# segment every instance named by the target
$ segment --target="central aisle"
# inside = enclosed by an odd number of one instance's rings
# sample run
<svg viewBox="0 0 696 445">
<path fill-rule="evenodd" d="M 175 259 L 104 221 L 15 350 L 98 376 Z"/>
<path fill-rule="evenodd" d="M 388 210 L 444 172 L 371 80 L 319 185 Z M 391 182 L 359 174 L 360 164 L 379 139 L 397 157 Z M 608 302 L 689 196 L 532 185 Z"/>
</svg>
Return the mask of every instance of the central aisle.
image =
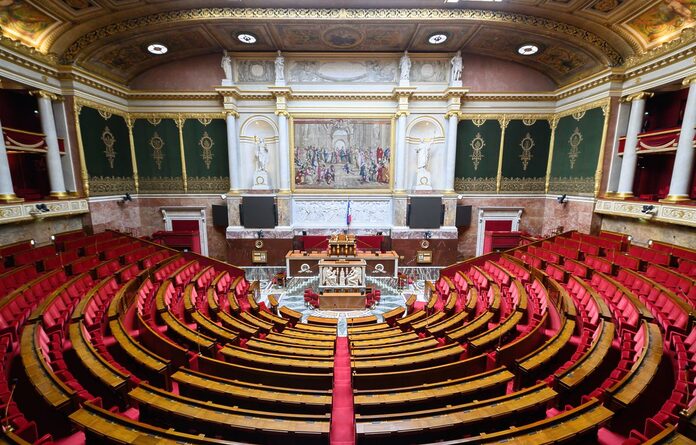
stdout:
<svg viewBox="0 0 696 445">
<path fill-rule="evenodd" d="M 333 445 L 355 445 L 355 420 L 353 402 L 353 395 L 351 377 L 351 360 L 347 336 L 336 337 L 336 342 L 334 360 L 334 378 L 332 408 L 331 424 L 330 429 L 330 443 Z"/>
</svg>

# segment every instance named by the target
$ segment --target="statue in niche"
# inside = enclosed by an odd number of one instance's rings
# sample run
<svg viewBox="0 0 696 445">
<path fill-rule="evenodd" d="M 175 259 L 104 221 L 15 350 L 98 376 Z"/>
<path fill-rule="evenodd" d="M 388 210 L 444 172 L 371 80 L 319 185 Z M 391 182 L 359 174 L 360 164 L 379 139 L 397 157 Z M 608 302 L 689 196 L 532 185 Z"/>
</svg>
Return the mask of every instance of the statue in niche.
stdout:
<svg viewBox="0 0 696 445">
<path fill-rule="evenodd" d="M 410 72 L 412 63 L 408 55 L 408 51 L 404 51 L 404 55 L 401 58 L 399 63 L 400 71 L 400 79 L 399 86 L 408 86 L 410 82 Z"/>
<path fill-rule="evenodd" d="M 221 68 L 223 69 L 225 77 L 223 80 L 223 85 L 233 85 L 232 58 L 225 49 L 223 52 L 223 56 L 221 62 Z"/>
<path fill-rule="evenodd" d="M 275 86 L 285 86 L 284 67 L 284 58 L 280 50 L 278 50 L 277 53 L 278 54 L 275 60 Z"/>
<path fill-rule="evenodd" d="M 461 76 L 462 74 L 463 60 L 461 56 L 461 51 L 458 51 L 454 57 L 450 61 L 451 65 L 452 65 L 451 69 L 450 86 L 460 86 L 462 81 Z"/>
<path fill-rule="evenodd" d="M 346 277 L 346 286 L 353 287 L 358 287 L 362 285 L 362 279 L 361 268 L 358 266 L 353 266 L 350 271 Z"/>
<path fill-rule="evenodd" d="M 256 145 L 256 161 L 257 159 L 256 170 L 258 172 L 266 172 L 269 159 L 269 151 L 266 142 L 264 138 L 260 138 L 255 137 Z"/>
<path fill-rule="evenodd" d="M 417 161 L 417 168 L 420 169 L 427 170 L 429 159 L 430 150 L 432 145 L 433 139 L 426 139 L 420 138 L 420 144 L 416 147 Z"/>
</svg>

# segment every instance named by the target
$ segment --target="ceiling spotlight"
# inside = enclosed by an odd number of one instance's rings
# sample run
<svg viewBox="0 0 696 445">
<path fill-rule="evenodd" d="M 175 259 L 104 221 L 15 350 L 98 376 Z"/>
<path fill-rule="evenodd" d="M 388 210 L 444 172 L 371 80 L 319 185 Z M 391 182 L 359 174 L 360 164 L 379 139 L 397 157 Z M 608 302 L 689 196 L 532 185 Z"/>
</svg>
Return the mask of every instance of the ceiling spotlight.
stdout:
<svg viewBox="0 0 696 445">
<path fill-rule="evenodd" d="M 536 54 L 539 50 L 538 46 L 534 44 L 525 44 L 521 46 L 517 50 L 520 55 L 529 56 Z"/>
<path fill-rule="evenodd" d="M 447 35 L 441 33 L 437 33 L 432 35 L 428 38 L 428 42 L 431 44 L 436 45 L 444 43 L 447 39 Z"/>
<path fill-rule="evenodd" d="M 148 46 L 147 49 L 151 54 L 160 55 L 162 55 L 168 52 L 168 48 L 164 45 L 160 43 L 153 43 Z"/>
<path fill-rule="evenodd" d="M 257 38 L 253 35 L 248 33 L 241 33 L 237 35 L 238 40 L 243 43 L 246 44 L 253 44 L 257 42 Z"/>
</svg>

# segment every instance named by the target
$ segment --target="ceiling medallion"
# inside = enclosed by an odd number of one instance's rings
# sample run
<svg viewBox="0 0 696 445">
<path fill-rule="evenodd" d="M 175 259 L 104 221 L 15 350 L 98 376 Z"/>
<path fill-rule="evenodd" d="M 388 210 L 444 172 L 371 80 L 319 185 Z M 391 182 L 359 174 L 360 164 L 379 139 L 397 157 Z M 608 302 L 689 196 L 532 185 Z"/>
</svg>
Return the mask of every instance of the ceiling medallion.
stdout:
<svg viewBox="0 0 696 445">
<path fill-rule="evenodd" d="M 163 148 L 165 144 L 161 137 L 160 137 L 156 131 L 150 140 L 149 143 L 153 150 L 152 153 L 152 157 L 155 162 L 157 166 L 158 170 L 161 170 L 162 165 L 161 165 L 164 158 Z"/>
<path fill-rule="evenodd" d="M 159 43 L 154 43 L 147 46 L 147 50 L 152 54 L 157 55 L 162 55 L 167 53 L 168 52 L 168 48 L 163 44 Z"/>
<path fill-rule="evenodd" d="M 478 167 L 480 162 L 484 158 L 482 151 L 486 144 L 480 133 L 477 133 L 475 137 L 470 144 L 473 152 L 470 156 L 473 162 L 474 170 L 476 171 Z"/>
<path fill-rule="evenodd" d="M 569 143 L 571 147 L 568 153 L 568 157 L 570 162 L 570 168 L 573 169 L 576 161 L 580 153 L 579 146 L 583 140 L 583 136 L 578 127 L 577 126 L 572 134 L 569 139 Z"/>
<path fill-rule="evenodd" d="M 525 44 L 518 47 L 517 52 L 521 55 L 526 56 L 530 56 L 535 54 L 539 52 L 539 47 L 535 44 L 527 43 L 529 44 Z"/>
<path fill-rule="evenodd" d="M 526 171 L 528 166 L 529 161 L 531 160 L 533 156 L 531 152 L 532 149 L 535 145 L 535 143 L 529 132 L 528 132 L 519 144 L 522 149 L 522 154 L 519 156 L 522 162 L 523 167 L 523 171 Z"/>
<path fill-rule="evenodd" d="M 443 43 L 447 40 L 448 36 L 446 34 L 442 33 L 436 33 L 431 35 L 428 39 L 428 43 L 432 44 L 433 45 L 438 45 Z"/>
<path fill-rule="evenodd" d="M 114 163 L 116 155 L 116 151 L 114 149 L 115 141 L 115 137 L 107 125 L 102 132 L 101 139 L 105 146 L 104 153 L 110 166 L 110 168 L 114 169 Z"/>
<path fill-rule="evenodd" d="M 203 135 L 199 141 L 198 145 L 200 146 L 202 150 L 201 157 L 206 165 L 206 169 L 210 169 L 210 167 L 213 157 L 212 148 L 215 142 L 209 136 L 206 130 Z"/>
<path fill-rule="evenodd" d="M 257 37 L 250 33 L 240 33 L 238 34 L 237 35 L 237 39 L 241 42 L 248 45 L 255 44 L 257 41 Z"/>
<path fill-rule="evenodd" d="M 350 49 L 360 44 L 364 39 L 364 34 L 358 30 L 354 28 L 346 26 L 335 26 L 324 31 L 321 37 L 323 42 L 332 48 L 341 49 Z"/>
</svg>

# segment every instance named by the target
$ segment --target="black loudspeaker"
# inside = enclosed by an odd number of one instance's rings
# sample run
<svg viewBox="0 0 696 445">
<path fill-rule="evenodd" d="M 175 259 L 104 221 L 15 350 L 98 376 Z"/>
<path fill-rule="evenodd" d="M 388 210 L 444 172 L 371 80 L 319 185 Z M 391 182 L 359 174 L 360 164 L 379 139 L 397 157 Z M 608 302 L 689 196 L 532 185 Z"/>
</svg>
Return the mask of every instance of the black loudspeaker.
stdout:
<svg viewBox="0 0 696 445">
<path fill-rule="evenodd" d="M 242 204 L 239 204 L 239 213 L 240 225 L 243 226 L 244 226 L 244 208 Z"/>
<path fill-rule="evenodd" d="M 228 227 L 228 210 L 226 205 L 217 205 L 213 204 L 212 206 L 213 226 L 218 227 Z"/>
<path fill-rule="evenodd" d="M 444 225 L 445 213 L 445 204 L 443 204 L 441 205 L 440 222 L 440 226 Z"/>
<path fill-rule="evenodd" d="M 472 206 L 457 206 L 456 211 L 456 215 L 455 226 L 459 228 L 460 227 L 470 227 L 471 223 Z"/>
<path fill-rule="evenodd" d="M 411 204 L 407 204 L 406 222 L 406 225 L 410 227 Z"/>
</svg>

